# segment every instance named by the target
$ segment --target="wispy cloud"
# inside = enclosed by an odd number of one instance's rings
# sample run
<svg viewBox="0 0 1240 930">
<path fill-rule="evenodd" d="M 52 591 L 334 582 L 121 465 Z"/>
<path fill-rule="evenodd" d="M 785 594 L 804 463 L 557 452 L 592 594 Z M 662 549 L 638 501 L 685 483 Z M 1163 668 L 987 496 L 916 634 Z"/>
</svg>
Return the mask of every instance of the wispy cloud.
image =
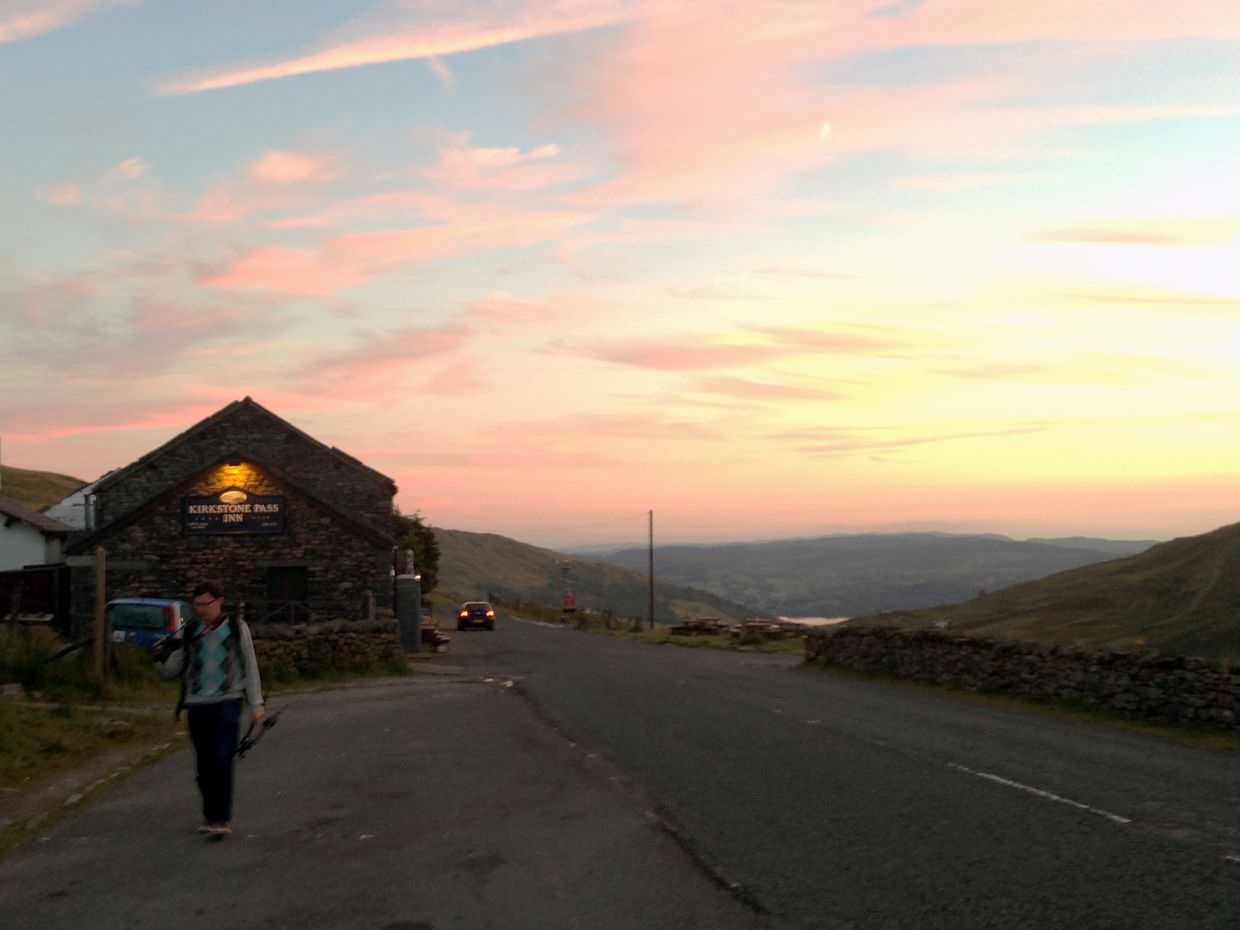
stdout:
<svg viewBox="0 0 1240 930">
<path fill-rule="evenodd" d="M 966 174 L 917 176 L 898 178 L 893 182 L 896 187 L 909 190 L 943 193 L 951 193 L 985 188 L 1009 186 L 1037 180 L 1037 175 L 1014 173 L 964 173 Z"/>
<path fill-rule="evenodd" d="M 136 180 L 141 178 L 147 173 L 148 167 L 144 160 L 138 157 L 132 157 L 122 161 L 111 169 L 110 175 L 115 178 L 127 180 Z"/>
<path fill-rule="evenodd" d="M 691 371 L 735 368 L 761 364 L 786 356 L 788 351 L 780 347 L 767 344 L 745 344 L 709 341 L 676 343 L 636 340 L 575 349 L 560 345 L 552 347 L 567 354 L 581 355 L 602 361 L 639 368 L 663 371 Z"/>
<path fill-rule="evenodd" d="M 52 185 L 40 195 L 52 204 L 60 206 L 71 206 L 79 204 L 82 199 L 82 193 L 79 185 L 72 182 L 65 182 Z"/>
<path fill-rule="evenodd" d="M 536 39 L 600 28 L 618 23 L 633 15 L 634 4 L 620 0 L 593 2 L 570 0 L 548 3 L 496 2 L 489 9 L 473 10 L 450 4 L 391 0 L 351 23 L 313 49 L 297 56 L 261 63 L 223 68 L 203 75 L 172 80 L 163 85 L 162 92 L 170 94 L 197 93 L 298 76 L 408 60 L 435 60 L 456 54 Z"/>
<path fill-rule="evenodd" d="M 704 371 L 763 365 L 778 359 L 821 355 L 862 355 L 892 352 L 906 343 L 900 340 L 832 330 L 789 327 L 751 327 L 743 330 L 675 340 L 630 340 L 579 346 L 571 346 L 562 342 L 551 345 L 551 351 L 583 356 L 617 364 L 660 371 Z"/>
<path fill-rule="evenodd" d="M 256 289 L 303 295 L 326 295 L 350 287 L 395 267 L 408 266 L 480 250 L 526 247 L 560 237 L 592 219 L 588 213 L 562 210 L 522 211 L 491 204 L 470 205 L 424 197 L 418 201 L 434 225 L 348 234 L 331 239 L 316 249 L 265 246 L 249 249 L 223 269 L 203 276 L 200 282 L 210 287 Z"/>
<path fill-rule="evenodd" d="M 834 457 L 861 454 L 888 453 L 927 445 L 978 439 L 995 439 L 1043 432 L 1048 428 L 1040 423 L 1025 426 L 997 429 L 986 429 L 932 433 L 915 433 L 908 435 L 891 435 L 889 430 L 810 430 L 778 434 L 775 438 L 796 443 L 798 453 L 813 457 Z"/>
<path fill-rule="evenodd" d="M 596 439 L 686 441 L 704 440 L 715 441 L 724 438 L 718 430 L 698 422 L 678 419 L 661 414 L 578 414 L 556 419 L 517 421 L 498 428 L 499 435 L 523 437 L 539 445 L 545 446 L 560 443 L 579 445 L 584 435 Z"/>
<path fill-rule="evenodd" d="M 310 182 L 319 183 L 332 179 L 338 175 L 330 159 L 305 153 L 288 151 L 272 151 L 261 157 L 251 166 L 250 174 L 254 181 L 277 184 L 302 183 Z"/>
<path fill-rule="evenodd" d="M 137 5 L 143 0 L 6 0 L 0 11 L 0 44 L 28 39 L 71 26 L 88 17 L 117 7 Z"/>
<path fill-rule="evenodd" d="M 593 169 L 564 160 L 559 145 L 546 143 L 524 151 L 517 147 L 475 147 L 470 145 L 470 133 L 448 134 L 439 144 L 437 161 L 421 173 L 440 188 L 463 190 L 487 190 L 517 192 L 529 191 L 579 181 L 593 174 Z"/>
<path fill-rule="evenodd" d="M 412 327 L 371 334 L 349 349 L 328 351 L 319 355 L 291 375 L 292 383 L 303 386 L 312 385 L 310 392 L 325 392 L 337 397 L 355 397 L 379 389 L 390 391 L 421 374 L 420 363 L 454 354 L 462 349 L 470 338 L 468 329 L 456 322 L 439 328 Z"/>
<path fill-rule="evenodd" d="M 1131 245 L 1194 246 L 1223 244 L 1240 238 L 1240 216 L 1191 218 L 1174 217 L 1116 220 L 1052 229 L 1037 233 L 1033 238 L 1046 241 Z"/>
<path fill-rule="evenodd" d="M 845 395 L 841 392 L 820 387 L 776 383 L 733 377 L 700 378 L 693 387 L 706 392 L 749 401 L 786 401 L 793 400 L 820 401 L 842 399 Z"/>
<path fill-rule="evenodd" d="M 335 179 L 340 173 L 334 158 L 325 155 L 290 151 L 271 151 L 247 167 L 244 172 L 217 185 L 203 194 L 194 210 L 180 215 L 180 219 L 193 223 L 221 224 L 234 222 L 255 213 L 291 210 L 308 207 L 317 188 Z"/>
</svg>

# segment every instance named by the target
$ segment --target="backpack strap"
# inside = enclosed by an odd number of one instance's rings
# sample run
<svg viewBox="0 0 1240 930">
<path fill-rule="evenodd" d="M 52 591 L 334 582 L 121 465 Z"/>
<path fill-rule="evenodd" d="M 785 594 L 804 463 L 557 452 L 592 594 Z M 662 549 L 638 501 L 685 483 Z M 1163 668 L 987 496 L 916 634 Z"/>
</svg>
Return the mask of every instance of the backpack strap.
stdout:
<svg viewBox="0 0 1240 930">
<path fill-rule="evenodd" d="M 180 690 L 175 712 L 174 719 L 179 721 L 182 711 L 186 708 L 187 686 L 188 678 L 191 661 L 191 644 L 197 632 L 198 622 L 196 618 L 188 621 L 183 629 L 182 648 L 184 652 L 180 678 Z"/>
</svg>

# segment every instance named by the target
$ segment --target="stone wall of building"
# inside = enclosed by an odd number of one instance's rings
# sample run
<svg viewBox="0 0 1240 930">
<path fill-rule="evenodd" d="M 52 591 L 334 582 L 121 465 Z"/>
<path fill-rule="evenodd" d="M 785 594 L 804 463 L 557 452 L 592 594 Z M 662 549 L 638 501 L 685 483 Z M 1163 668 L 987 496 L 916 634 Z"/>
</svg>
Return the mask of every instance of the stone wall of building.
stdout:
<svg viewBox="0 0 1240 930">
<path fill-rule="evenodd" d="M 266 600 L 267 569 L 274 567 L 306 567 L 313 620 L 365 617 L 366 591 L 373 593 L 377 607 L 391 607 L 391 545 L 346 526 L 312 499 L 257 468 L 247 467 L 240 475 L 205 472 L 197 481 L 169 489 L 135 519 L 100 538 L 108 557 L 108 597 L 140 596 L 187 597 L 194 584 L 204 578 L 218 578 L 226 584 L 230 605 L 246 601 L 255 605 Z M 185 535 L 181 523 L 181 497 L 213 495 L 234 484 L 255 495 L 284 495 L 287 525 L 283 534 Z M 82 566 L 73 570 L 74 629 L 88 629 L 94 602 L 94 569 Z M 266 618 L 255 612 L 249 619 L 259 622 Z"/>
<path fill-rule="evenodd" d="M 810 631 L 805 640 L 807 662 L 982 692 L 1010 692 L 1052 700 L 1071 701 L 1122 712 L 1134 717 L 1175 722 L 1195 722 L 1239 730 L 1237 699 L 1240 694 L 1240 674 L 1233 674 L 1228 664 L 1204 659 L 1041 646 L 1031 643 L 973 638 L 937 630 L 915 631 L 841 626 Z"/>
<path fill-rule="evenodd" d="M 179 484 L 195 473 L 209 467 L 229 452 L 250 450 L 276 470 L 358 520 L 385 534 L 391 531 L 392 500 L 395 490 L 392 481 L 297 431 L 281 425 L 278 419 L 251 403 L 239 402 L 236 408 L 223 414 L 194 433 L 174 442 L 148 462 L 141 462 L 113 483 L 105 483 L 96 500 L 96 525 L 101 527 L 134 509 L 170 486 Z"/>
</svg>

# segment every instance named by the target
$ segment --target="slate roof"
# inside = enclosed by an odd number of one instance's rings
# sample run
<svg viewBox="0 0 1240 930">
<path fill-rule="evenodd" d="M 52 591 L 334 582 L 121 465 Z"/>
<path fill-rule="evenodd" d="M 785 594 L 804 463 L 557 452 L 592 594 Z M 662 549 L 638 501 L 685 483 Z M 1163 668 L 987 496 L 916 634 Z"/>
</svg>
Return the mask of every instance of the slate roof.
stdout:
<svg viewBox="0 0 1240 930">
<path fill-rule="evenodd" d="M 79 553 L 87 551 L 94 544 L 137 519 L 148 508 L 164 498 L 179 494 L 186 483 L 236 456 L 237 452 L 229 452 L 180 482 L 160 490 L 150 498 L 110 522 L 71 542 L 67 551 Z M 247 458 L 284 484 L 292 488 L 310 500 L 314 505 L 331 515 L 336 521 L 360 535 L 385 545 L 390 545 L 393 541 L 389 536 L 336 507 L 277 468 L 268 464 L 261 458 L 247 452 Z"/>
<path fill-rule="evenodd" d="M 0 516 L 4 516 L 6 522 L 11 519 L 25 523 L 37 529 L 46 534 L 56 534 L 67 535 L 74 532 L 73 528 L 38 511 L 21 502 L 11 498 L 0 496 Z"/>
<path fill-rule="evenodd" d="M 396 486 L 394 480 L 334 446 L 329 446 L 290 423 L 255 401 L 248 395 L 241 400 L 234 401 L 190 427 L 170 440 L 126 466 L 111 472 L 100 478 L 96 484 L 96 491 L 106 488 L 183 443 L 209 426 L 226 419 L 240 409 L 247 408 L 257 411 L 274 421 L 280 427 L 303 437 L 351 466 L 374 475 L 392 485 L 394 494 Z"/>
</svg>

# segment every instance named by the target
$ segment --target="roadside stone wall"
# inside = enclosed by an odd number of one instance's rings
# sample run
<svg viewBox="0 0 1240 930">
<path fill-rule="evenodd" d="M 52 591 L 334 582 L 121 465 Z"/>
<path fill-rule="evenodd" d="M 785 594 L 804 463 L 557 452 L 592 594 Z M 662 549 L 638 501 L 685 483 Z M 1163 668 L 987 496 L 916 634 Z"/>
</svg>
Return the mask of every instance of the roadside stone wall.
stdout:
<svg viewBox="0 0 1240 930">
<path fill-rule="evenodd" d="M 294 625 L 278 624 L 255 625 L 251 628 L 256 654 L 262 674 L 278 678 L 282 673 L 317 674 L 330 671 L 348 671 L 384 663 L 396 664 L 404 660 L 404 655 L 400 647 L 399 631 L 395 619 L 370 621 L 340 621 L 327 623 Z"/>
<path fill-rule="evenodd" d="M 912 631 L 878 628 L 849 628 L 845 626 L 810 631 L 805 640 L 807 662 L 982 692 L 1009 692 L 1049 699 L 1072 701 L 1122 712 L 1137 718 L 1176 722 L 1194 722 L 1240 730 L 1236 699 L 1240 691 L 1240 675 L 1233 674 L 1229 666 L 1206 659 L 1043 646 L 1034 643 L 973 638 L 938 630 Z"/>
</svg>

